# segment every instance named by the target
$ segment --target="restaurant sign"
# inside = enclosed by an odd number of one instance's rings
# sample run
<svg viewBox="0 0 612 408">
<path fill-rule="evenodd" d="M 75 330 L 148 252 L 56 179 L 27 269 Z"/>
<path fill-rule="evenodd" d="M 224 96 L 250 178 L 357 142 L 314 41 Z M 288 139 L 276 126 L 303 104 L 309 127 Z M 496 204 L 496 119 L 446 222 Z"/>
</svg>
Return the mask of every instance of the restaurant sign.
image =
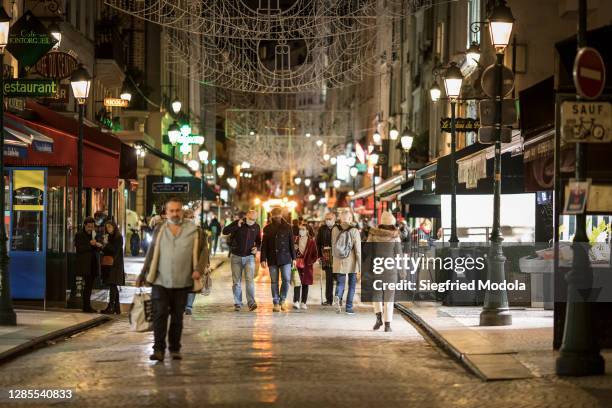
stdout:
<svg viewBox="0 0 612 408">
<path fill-rule="evenodd" d="M 56 95 L 59 87 L 58 82 L 52 79 L 14 79 L 4 81 L 4 96 L 9 97 L 48 97 Z"/>
<path fill-rule="evenodd" d="M 455 127 L 457 132 L 476 132 L 480 127 L 480 119 L 464 118 L 456 118 Z M 451 132 L 451 118 L 444 117 L 440 119 L 440 127 L 442 132 Z"/>
<path fill-rule="evenodd" d="M 104 98 L 104 106 L 107 107 L 122 107 L 124 108 L 129 106 L 129 101 L 125 99 L 117 98 Z"/>
<path fill-rule="evenodd" d="M 49 32 L 43 24 L 33 15 L 31 11 L 26 11 L 11 27 L 6 49 L 21 63 L 27 72 L 43 55 L 53 48 L 57 41 Z"/>
<path fill-rule="evenodd" d="M 73 72 L 78 66 L 78 62 L 76 58 L 70 54 L 65 52 L 50 52 L 43 56 L 35 65 L 36 72 L 47 78 L 60 79 L 64 79 L 70 77 Z"/>
</svg>

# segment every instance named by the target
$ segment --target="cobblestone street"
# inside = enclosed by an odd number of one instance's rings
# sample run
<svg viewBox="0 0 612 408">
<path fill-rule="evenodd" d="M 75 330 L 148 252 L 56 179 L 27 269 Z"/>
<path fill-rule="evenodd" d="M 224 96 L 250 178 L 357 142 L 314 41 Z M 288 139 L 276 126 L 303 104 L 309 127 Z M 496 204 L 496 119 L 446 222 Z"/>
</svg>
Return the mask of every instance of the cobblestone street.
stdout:
<svg viewBox="0 0 612 408">
<path fill-rule="evenodd" d="M 272 314 L 268 284 L 264 278 L 256 285 L 260 308 L 255 312 L 233 312 L 229 266 L 226 262 L 213 276 L 213 294 L 209 297 L 198 296 L 193 317 L 187 317 L 183 343 L 184 360 L 156 364 L 148 361 L 153 334 L 130 332 L 126 316 L 63 341 L 19 358 L 0 367 L 0 388 L 5 396 L 8 389 L 73 389 L 76 397 L 57 406 L 110 407 L 214 406 L 353 407 L 573 407 L 609 407 L 612 403 L 612 377 L 573 379 L 561 379 L 551 376 L 529 380 L 482 382 L 428 343 L 402 316 L 396 314 L 393 333 L 372 332 L 373 310 L 365 305 L 358 307 L 355 315 L 336 314 L 332 308 L 320 306 L 319 287 L 313 285 L 310 309 Z M 51 406 L 43 401 L 23 401 L 18 404 L 4 399 L 1 406 Z"/>
</svg>

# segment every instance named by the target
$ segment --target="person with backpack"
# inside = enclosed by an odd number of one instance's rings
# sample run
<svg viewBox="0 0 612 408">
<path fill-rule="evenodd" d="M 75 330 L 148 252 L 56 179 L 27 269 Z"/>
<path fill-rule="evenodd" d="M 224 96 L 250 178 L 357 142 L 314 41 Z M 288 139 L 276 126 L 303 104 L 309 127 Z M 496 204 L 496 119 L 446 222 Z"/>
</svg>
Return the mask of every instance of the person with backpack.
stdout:
<svg viewBox="0 0 612 408">
<path fill-rule="evenodd" d="M 347 210 L 340 214 L 340 224 L 338 228 L 334 228 L 332 232 L 332 247 L 333 271 L 337 278 L 337 282 L 336 293 L 334 297 L 334 304 L 337 308 L 339 314 L 342 309 L 340 302 L 344 292 L 346 281 L 348 278 L 348 291 L 345 306 L 345 310 L 347 314 L 353 314 L 353 298 L 355 293 L 357 282 L 357 275 L 361 273 L 361 238 L 359 230 L 353 223 L 353 216 L 351 212 Z"/>
</svg>

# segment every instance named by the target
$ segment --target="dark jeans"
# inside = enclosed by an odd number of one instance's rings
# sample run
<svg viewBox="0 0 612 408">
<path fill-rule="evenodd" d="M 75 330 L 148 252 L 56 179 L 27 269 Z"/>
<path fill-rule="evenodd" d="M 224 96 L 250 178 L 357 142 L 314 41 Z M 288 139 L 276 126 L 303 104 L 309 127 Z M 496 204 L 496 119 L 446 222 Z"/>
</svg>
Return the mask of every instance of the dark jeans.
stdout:
<svg viewBox="0 0 612 408">
<path fill-rule="evenodd" d="M 91 274 L 86 274 L 83 278 L 82 301 L 82 310 L 85 311 L 91 309 L 91 296 L 95 278 L 96 276 L 90 273 Z"/>
<path fill-rule="evenodd" d="M 120 311 L 119 293 L 118 286 L 115 284 L 109 284 L 109 299 L 108 308 L 114 311 Z"/>
<path fill-rule="evenodd" d="M 336 278 L 332 271 L 332 270 L 331 266 L 330 268 L 325 268 L 325 302 L 329 304 L 333 303 L 333 293 L 334 281 L 336 281 Z"/>
<path fill-rule="evenodd" d="M 183 326 L 183 315 L 187 301 L 187 296 L 192 288 L 167 288 L 157 285 L 153 285 L 151 298 L 152 302 L 154 338 L 153 350 L 164 352 L 166 348 L 166 335 L 168 335 L 168 347 L 171 352 L 178 352 L 181 348 L 181 338 Z M 170 315 L 170 326 L 168 331 L 168 318 Z"/>
<path fill-rule="evenodd" d="M 302 285 L 294 288 L 294 295 L 293 302 L 300 302 L 300 291 L 301 293 L 301 303 L 307 303 L 309 285 Z"/>
</svg>

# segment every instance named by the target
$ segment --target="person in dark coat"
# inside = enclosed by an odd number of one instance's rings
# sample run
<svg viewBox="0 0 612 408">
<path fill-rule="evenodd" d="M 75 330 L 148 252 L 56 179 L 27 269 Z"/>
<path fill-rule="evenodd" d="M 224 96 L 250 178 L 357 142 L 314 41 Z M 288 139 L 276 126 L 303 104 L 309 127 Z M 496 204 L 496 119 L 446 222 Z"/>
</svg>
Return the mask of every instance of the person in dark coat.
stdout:
<svg viewBox="0 0 612 408">
<path fill-rule="evenodd" d="M 314 231 L 312 227 L 306 223 L 302 223 L 299 227 L 298 237 L 295 238 L 297 259 L 296 263 L 301 282 L 301 286 L 294 287 L 294 292 L 293 305 L 294 309 L 307 309 L 307 303 L 309 286 L 313 284 L 314 276 L 313 266 L 316 262 L 318 258 L 317 247 L 314 237 Z"/>
<path fill-rule="evenodd" d="M 335 214 L 329 211 L 325 216 L 325 223 L 319 227 L 316 240 L 317 246 L 317 252 L 320 259 L 322 269 L 325 271 L 325 300 L 324 305 L 331 306 L 333 301 L 333 291 L 335 274 L 333 274 L 332 261 L 332 230 L 337 227 Z"/>
<path fill-rule="evenodd" d="M 98 274 L 98 252 L 102 245 L 94 239 L 93 233 L 95 228 L 95 220 L 91 217 L 87 217 L 84 221 L 82 230 L 77 233 L 75 237 L 76 261 L 76 273 L 82 277 L 84 282 L 82 293 L 83 302 L 82 307 L 83 312 L 92 313 L 96 312 L 91 306 L 90 300 L 94 281 Z"/>
<path fill-rule="evenodd" d="M 291 270 L 296 258 L 293 235 L 291 224 L 284 220 L 282 216 L 282 209 L 277 207 L 271 210 L 272 222 L 263 229 L 263 235 L 260 259 L 261 259 L 261 266 L 269 269 L 271 281 L 271 289 L 273 300 L 273 312 L 288 311 L 285 301 L 288 293 L 291 276 Z M 279 274 L 282 275 L 282 283 L 279 294 Z"/>
<path fill-rule="evenodd" d="M 110 291 L 108 307 L 100 313 L 109 314 L 121 314 L 118 287 L 125 285 L 124 261 L 123 250 L 123 238 L 115 222 L 110 220 L 105 222 L 105 235 L 104 240 L 105 244 L 102 248 L 102 265 L 101 267 L 103 283 L 109 286 Z"/>
<path fill-rule="evenodd" d="M 211 233 L 211 252 L 214 254 L 212 255 L 216 254 L 218 243 L 219 237 L 221 233 L 221 225 L 216 216 L 213 216 L 209 225 L 209 226 Z"/>
</svg>

